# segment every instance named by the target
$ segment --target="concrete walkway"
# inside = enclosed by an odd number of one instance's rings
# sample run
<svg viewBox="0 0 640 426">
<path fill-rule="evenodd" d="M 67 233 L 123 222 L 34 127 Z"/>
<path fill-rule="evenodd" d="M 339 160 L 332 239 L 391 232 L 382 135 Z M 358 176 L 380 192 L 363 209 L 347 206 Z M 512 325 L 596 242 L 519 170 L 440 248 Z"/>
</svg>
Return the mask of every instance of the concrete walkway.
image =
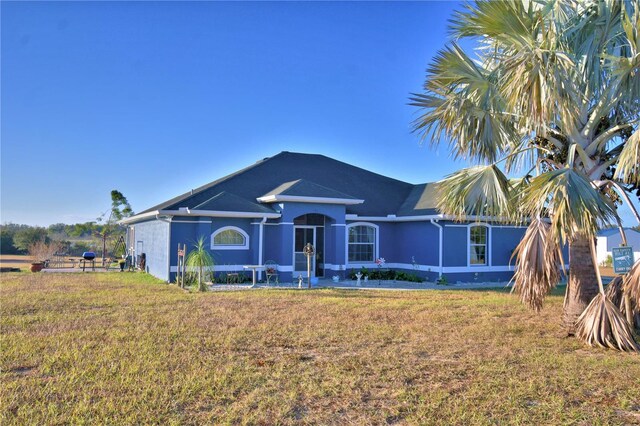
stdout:
<svg viewBox="0 0 640 426">
<path fill-rule="evenodd" d="M 340 281 L 336 283 L 329 279 L 320 279 L 317 284 L 311 286 L 312 289 L 332 288 L 337 289 L 364 290 L 444 290 L 467 289 L 500 288 L 510 288 L 509 282 L 486 282 L 456 283 L 445 285 L 438 285 L 432 282 L 425 282 L 421 283 L 401 281 L 390 281 L 384 280 L 379 282 L 376 280 L 365 283 L 363 281 L 359 287 L 355 280 L 350 280 Z M 298 289 L 298 282 L 293 283 L 289 282 L 269 285 L 265 283 L 259 283 L 254 287 L 249 284 L 238 284 L 234 285 L 220 284 L 216 284 L 210 285 L 210 290 L 215 291 L 244 290 L 255 289 Z M 305 281 L 300 289 L 308 289 L 308 285 Z"/>
<path fill-rule="evenodd" d="M 329 279 L 319 279 L 317 284 L 312 285 L 312 289 L 332 288 L 337 289 L 362 290 L 443 290 L 505 288 L 511 289 L 511 284 L 506 281 L 484 282 L 462 282 L 452 283 L 445 285 L 439 285 L 433 282 L 425 282 L 419 283 L 413 282 L 384 280 L 382 281 L 372 280 L 366 283 L 362 281 L 360 287 L 355 280 L 344 280 L 336 283 Z M 298 284 L 296 280 L 295 284 L 291 282 L 267 285 L 266 283 L 257 283 L 255 287 L 250 284 L 209 284 L 210 291 L 256 290 L 257 289 L 298 289 Z M 82 268 L 50 268 L 41 270 L 44 273 L 82 273 Z M 108 270 L 96 267 L 94 271 L 90 268 L 86 268 L 85 272 L 105 272 L 118 273 L 121 271 L 117 268 L 112 268 Z M 603 277 L 603 282 L 606 284 L 612 279 L 609 277 Z M 302 283 L 302 289 L 308 289 L 308 285 L 306 281 Z M 563 285 L 566 283 L 561 283 L 558 285 Z"/>
</svg>

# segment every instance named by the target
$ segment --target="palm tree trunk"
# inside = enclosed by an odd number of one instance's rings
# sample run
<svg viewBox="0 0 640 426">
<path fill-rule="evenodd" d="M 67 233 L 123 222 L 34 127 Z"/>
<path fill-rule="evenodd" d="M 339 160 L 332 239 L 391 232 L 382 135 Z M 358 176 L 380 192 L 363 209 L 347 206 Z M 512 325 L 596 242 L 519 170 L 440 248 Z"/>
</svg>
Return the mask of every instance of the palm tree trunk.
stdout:
<svg viewBox="0 0 640 426">
<path fill-rule="evenodd" d="M 589 237 L 581 235 L 569 242 L 569 278 L 565 295 L 562 320 L 564 327 L 569 335 L 575 335 L 575 324 L 578 318 L 586 308 L 599 291 L 597 278 L 594 265 L 591 254 Z"/>
</svg>

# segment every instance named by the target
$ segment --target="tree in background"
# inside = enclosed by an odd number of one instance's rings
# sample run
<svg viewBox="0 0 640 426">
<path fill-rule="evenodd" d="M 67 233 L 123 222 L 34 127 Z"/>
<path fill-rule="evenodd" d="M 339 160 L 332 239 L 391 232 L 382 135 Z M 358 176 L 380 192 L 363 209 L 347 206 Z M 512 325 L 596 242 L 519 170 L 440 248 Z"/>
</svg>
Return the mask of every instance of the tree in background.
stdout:
<svg viewBox="0 0 640 426">
<path fill-rule="evenodd" d="M 462 220 L 471 215 L 497 217 L 518 221 L 530 218 L 530 227 L 516 251 L 517 267 L 513 284 L 526 304 L 538 311 L 547 292 L 556 285 L 559 247 L 568 243 L 570 268 L 563 313 L 564 326 L 569 334 L 575 334 L 577 325 L 584 325 L 586 308 L 593 301 L 606 315 L 591 319 L 598 325 L 592 331 L 601 333 L 598 344 L 623 349 L 638 350 L 628 329 L 618 329 L 619 321 L 608 322 L 607 318 L 619 318 L 620 313 L 606 303 L 602 284 L 594 260 L 594 237 L 598 227 L 621 223 L 615 203 L 620 199 L 630 203 L 628 191 L 640 185 L 640 1 L 596 0 L 536 1 L 509 0 L 505 1 L 475 1 L 451 19 L 451 33 L 458 38 L 472 37 L 479 45 L 473 59 L 454 42 L 438 53 L 428 71 L 423 93 L 413 96 L 412 103 L 422 111 L 413 128 L 437 144 L 440 137 L 448 139 L 454 157 L 475 161 L 476 165 L 452 174 L 439 184 L 439 207 L 442 212 Z M 521 178 L 509 180 L 503 170 Z"/>
<path fill-rule="evenodd" d="M 132 216 L 134 213 L 128 201 L 124 195 L 120 192 L 116 190 L 112 190 L 110 195 L 111 195 L 112 204 L 111 209 L 111 215 L 113 220 L 118 221 L 128 217 Z"/>
<path fill-rule="evenodd" d="M 108 239 L 120 234 L 124 234 L 124 228 L 117 222 L 125 218 L 132 216 L 134 213 L 128 201 L 124 195 L 117 190 L 111 190 L 111 197 L 112 203 L 108 218 L 105 220 L 106 212 L 98 218 L 98 222 L 105 222 L 101 224 L 96 224 L 93 231 L 95 235 L 101 239 L 102 243 L 102 255 L 103 261 L 106 257 L 106 244 Z"/>
<path fill-rule="evenodd" d="M 65 226 L 65 231 L 69 236 L 80 237 L 89 237 L 93 236 L 97 225 L 95 221 L 81 223 L 69 225 Z"/>
<path fill-rule="evenodd" d="M 51 242 L 46 229 L 42 227 L 24 227 L 16 231 L 13 237 L 13 243 L 16 248 L 22 251 L 28 251 L 29 247 L 35 243 L 41 241 L 47 243 Z"/>
<path fill-rule="evenodd" d="M 14 237 L 17 232 L 31 227 L 27 225 L 23 225 L 10 223 L 5 223 L 7 224 L 0 225 L 0 254 L 21 254 L 25 252 L 15 247 Z"/>
</svg>

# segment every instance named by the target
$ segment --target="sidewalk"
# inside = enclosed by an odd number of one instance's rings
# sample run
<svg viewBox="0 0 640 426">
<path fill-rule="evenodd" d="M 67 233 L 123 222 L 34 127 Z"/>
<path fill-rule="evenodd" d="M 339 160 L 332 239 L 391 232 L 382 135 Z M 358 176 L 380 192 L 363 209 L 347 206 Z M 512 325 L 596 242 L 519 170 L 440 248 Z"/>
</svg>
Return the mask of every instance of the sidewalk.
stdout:
<svg viewBox="0 0 640 426">
<path fill-rule="evenodd" d="M 444 290 L 467 289 L 498 288 L 510 288 L 509 283 L 505 281 L 497 282 L 488 282 L 454 283 L 446 285 L 438 285 L 432 282 L 424 282 L 420 283 L 412 282 L 384 280 L 380 282 L 376 280 L 367 282 L 362 282 L 359 287 L 356 280 L 348 280 L 340 281 L 336 283 L 329 279 L 320 279 L 317 284 L 311 286 L 312 289 L 332 288 L 337 289 L 364 290 Z M 294 283 L 291 282 L 267 285 L 266 283 L 257 283 L 254 288 L 249 284 L 228 285 L 222 284 L 210 285 L 211 290 L 218 291 L 255 289 L 299 289 L 297 281 Z M 308 282 L 303 282 L 301 289 L 308 289 Z"/>
</svg>

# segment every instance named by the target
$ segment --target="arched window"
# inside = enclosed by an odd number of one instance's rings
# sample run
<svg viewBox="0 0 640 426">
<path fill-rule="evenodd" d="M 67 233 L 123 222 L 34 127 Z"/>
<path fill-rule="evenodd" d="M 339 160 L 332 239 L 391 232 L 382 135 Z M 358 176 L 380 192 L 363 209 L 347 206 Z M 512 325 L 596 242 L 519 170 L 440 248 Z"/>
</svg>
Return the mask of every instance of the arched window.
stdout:
<svg viewBox="0 0 640 426">
<path fill-rule="evenodd" d="M 378 227 L 372 224 L 358 223 L 347 226 L 348 240 L 348 261 L 356 263 L 365 262 L 374 262 L 377 254 L 377 245 Z"/>
<path fill-rule="evenodd" d="M 488 227 L 481 225 L 477 226 L 471 226 L 469 230 L 469 261 L 470 265 L 488 265 L 488 252 L 487 248 L 488 244 Z"/>
<path fill-rule="evenodd" d="M 214 232 L 211 239 L 211 248 L 220 250 L 249 249 L 249 237 L 247 233 L 238 227 L 232 227 L 230 226 L 221 228 Z"/>
</svg>

